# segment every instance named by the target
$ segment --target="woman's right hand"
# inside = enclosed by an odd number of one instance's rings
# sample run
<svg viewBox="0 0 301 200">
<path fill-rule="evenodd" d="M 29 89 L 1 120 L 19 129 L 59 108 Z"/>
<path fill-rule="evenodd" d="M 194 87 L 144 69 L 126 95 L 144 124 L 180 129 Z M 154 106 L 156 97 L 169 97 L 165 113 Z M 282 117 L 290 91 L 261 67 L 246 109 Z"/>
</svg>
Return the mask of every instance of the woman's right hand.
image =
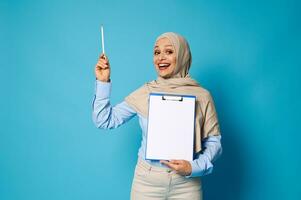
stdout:
<svg viewBox="0 0 301 200">
<path fill-rule="evenodd" d="M 110 66 L 108 58 L 103 54 L 102 53 L 95 67 L 95 75 L 97 79 L 97 80 L 105 82 L 109 82 L 110 80 Z"/>
</svg>

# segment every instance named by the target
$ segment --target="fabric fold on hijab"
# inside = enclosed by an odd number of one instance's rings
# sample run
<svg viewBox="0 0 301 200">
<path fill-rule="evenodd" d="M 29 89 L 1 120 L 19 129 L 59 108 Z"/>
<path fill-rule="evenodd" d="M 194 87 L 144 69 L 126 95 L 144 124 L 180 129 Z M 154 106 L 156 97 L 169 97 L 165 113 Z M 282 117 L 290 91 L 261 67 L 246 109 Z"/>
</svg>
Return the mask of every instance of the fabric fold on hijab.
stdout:
<svg viewBox="0 0 301 200">
<path fill-rule="evenodd" d="M 210 135 L 219 135 L 220 133 L 219 126 L 213 101 L 209 92 L 203 88 L 194 80 L 188 74 L 191 63 L 191 55 L 188 43 L 183 37 L 175 33 L 169 32 L 159 36 L 156 41 L 162 38 L 168 38 L 176 50 L 176 67 L 171 77 L 166 79 L 159 77 L 155 80 L 148 82 L 125 98 L 126 102 L 141 115 L 146 118 L 148 117 L 148 106 L 149 94 L 153 92 L 171 94 L 193 95 L 196 96 L 195 130 L 195 143 L 194 150 L 196 154 L 202 150 L 202 139 L 206 138 Z"/>
</svg>

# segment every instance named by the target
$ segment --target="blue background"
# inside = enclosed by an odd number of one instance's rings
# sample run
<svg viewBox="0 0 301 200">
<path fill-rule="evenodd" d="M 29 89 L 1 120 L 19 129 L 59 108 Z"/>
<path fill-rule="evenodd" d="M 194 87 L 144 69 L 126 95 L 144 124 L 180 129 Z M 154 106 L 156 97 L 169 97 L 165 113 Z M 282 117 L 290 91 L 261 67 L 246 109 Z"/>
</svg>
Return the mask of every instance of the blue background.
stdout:
<svg viewBox="0 0 301 200">
<path fill-rule="evenodd" d="M 132 178 L 141 137 L 137 117 L 115 130 L 97 130 L 91 120 L 91 105 L 94 92 L 94 66 L 101 51 L 100 34 L 100 24 L 104 23 L 106 50 L 111 62 L 112 72 L 112 105 L 122 101 L 124 97 L 144 83 L 157 77 L 152 64 L 153 45 L 157 36 L 164 32 L 171 31 L 177 32 L 186 37 L 191 47 L 193 58 L 191 75 L 213 94 L 222 130 L 224 151 L 222 156 L 215 164 L 214 173 L 203 178 L 204 197 L 208 200 L 221 199 L 225 200 L 282 199 L 294 200 L 301 199 L 300 176 L 301 159 L 300 152 L 300 96 L 300 33 L 300 1 L 288 0 L 271 1 L 267 0 L 189 1 L 180 0 L 150 1 L 78 1 L 64 0 L 40 1 L 36 0 L 18 1 L 1 0 L 0 5 L 1 94 L 0 163 L 0 200 L 36 200 L 129 199 Z"/>
</svg>

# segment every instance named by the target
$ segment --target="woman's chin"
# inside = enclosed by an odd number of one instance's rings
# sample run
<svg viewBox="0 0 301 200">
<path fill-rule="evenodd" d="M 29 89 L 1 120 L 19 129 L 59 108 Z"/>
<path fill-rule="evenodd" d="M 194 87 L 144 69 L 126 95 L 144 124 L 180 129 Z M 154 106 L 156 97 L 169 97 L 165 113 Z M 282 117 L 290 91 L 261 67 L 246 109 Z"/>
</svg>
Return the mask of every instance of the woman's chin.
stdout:
<svg viewBox="0 0 301 200">
<path fill-rule="evenodd" d="M 159 72 L 159 76 L 162 78 L 167 79 L 171 77 L 171 75 L 170 74 L 160 73 Z"/>
</svg>

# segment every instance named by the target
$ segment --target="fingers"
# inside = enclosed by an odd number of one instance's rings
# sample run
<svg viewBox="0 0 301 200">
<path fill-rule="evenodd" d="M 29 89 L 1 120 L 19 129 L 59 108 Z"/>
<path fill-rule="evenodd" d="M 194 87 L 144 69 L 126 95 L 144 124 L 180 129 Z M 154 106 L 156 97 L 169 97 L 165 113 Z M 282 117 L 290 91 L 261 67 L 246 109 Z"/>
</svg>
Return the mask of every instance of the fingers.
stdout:
<svg viewBox="0 0 301 200">
<path fill-rule="evenodd" d="M 97 68 L 104 69 L 109 69 L 109 66 L 105 64 L 99 63 L 97 63 L 96 66 Z"/>
<path fill-rule="evenodd" d="M 106 69 L 104 68 L 109 68 L 109 63 L 106 62 L 101 59 L 97 62 L 97 66 L 99 66 L 101 68 Z"/>
<path fill-rule="evenodd" d="M 181 165 L 185 164 L 186 161 L 184 160 L 170 160 L 170 162 L 174 164 Z"/>
<path fill-rule="evenodd" d="M 110 65 L 108 61 L 107 56 L 106 58 L 104 54 L 102 54 L 99 59 L 96 65 L 98 67 L 102 69 L 107 69 L 111 66 Z"/>
<path fill-rule="evenodd" d="M 181 162 L 178 160 L 173 160 L 167 161 L 161 160 L 163 161 L 159 161 L 164 164 L 170 168 L 176 171 L 178 171 L 181 167 Z"/>
<path fill-rule="evenodd" d="M 177 173 L 182 175 L 186 175 L 191 173 L 191 167 L 189 163 L 188 165 L 188 162 L 184 160 L 173 160 L 167 161 L 161 160 L 160 162 L 164 164 L 173 170 Z"/>
<path fill-rule="evenodd" d="M 104 60 L 108 62 L 108 59 L 106 55 L 102 53 L 99 58 L 99 59 Z"/>
</svg>

